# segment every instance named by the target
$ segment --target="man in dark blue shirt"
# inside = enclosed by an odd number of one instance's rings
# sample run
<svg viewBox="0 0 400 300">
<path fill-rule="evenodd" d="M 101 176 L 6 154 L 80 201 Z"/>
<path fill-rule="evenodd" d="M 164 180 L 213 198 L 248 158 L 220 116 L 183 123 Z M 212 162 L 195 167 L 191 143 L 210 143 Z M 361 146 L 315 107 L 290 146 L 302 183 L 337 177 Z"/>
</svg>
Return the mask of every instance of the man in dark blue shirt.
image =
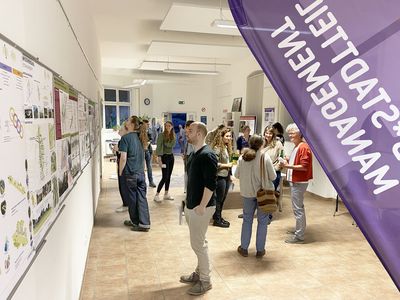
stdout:
<svg viewBox="0 0 400 300">
<path fill-rule="evenodd" d="M 132 226 L 131 230 L 147 232 L 150 228 L 150 217 L 146 193 L 146 185 L 144 171 L 144 145 L 147 145 L 147 137 L 142 139 L 138 136 L 143 136 L 145 129 L 143 124 L 140 124 L 137 116 L 132 116 L 127 120 L 126 125 L 129 132 L 121 138 L 119 151 L 121 153 L 119 165 L 119 174 L 126 182 L 126 189 L 129 208 L 130 222 L 127 219 L 124 223 L 125 225 Z"/>
<path fill-rule="evenodd" d="M 216 188 L 217 168 L 218 159 L 214 153 L 205 142 L 205 138 L 207 134 L 207 129 L 204 123 L 199 122 L 195 122 L 190 125 L 187 136 L 188 142 L 194 146 L 194 152 L 189 156 L 187 164 L 188 180 L 185 214 L 186 219 L 189 229 L 191 246 L 198 259 L 198 264 L 193 274 L 181 276 L 180 281 L 184 283 L 195 284 L 187 291 L 191 295 L 201 295 L 212 288 L 210 280 L 210 267 L 206 234 L 210 220 L 215 211 L 215 199 L 214 192 Z"/>
</svg>

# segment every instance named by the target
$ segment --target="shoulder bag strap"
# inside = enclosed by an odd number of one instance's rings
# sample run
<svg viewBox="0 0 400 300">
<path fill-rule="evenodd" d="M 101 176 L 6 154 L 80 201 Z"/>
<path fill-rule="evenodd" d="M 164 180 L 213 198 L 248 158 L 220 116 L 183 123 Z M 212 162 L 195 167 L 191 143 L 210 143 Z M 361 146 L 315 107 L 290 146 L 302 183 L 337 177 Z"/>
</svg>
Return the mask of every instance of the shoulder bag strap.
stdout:
<svg viewBox="0 0 400 300">
<path fill-rule="evenodd" d="M 260 173 L 261 185 L 262 189 L 264 185 L 265 169 L 264 171 L 265 166 L 264 161 L 264 153 L 261 152 L 260 165 Z"/>
</svg>

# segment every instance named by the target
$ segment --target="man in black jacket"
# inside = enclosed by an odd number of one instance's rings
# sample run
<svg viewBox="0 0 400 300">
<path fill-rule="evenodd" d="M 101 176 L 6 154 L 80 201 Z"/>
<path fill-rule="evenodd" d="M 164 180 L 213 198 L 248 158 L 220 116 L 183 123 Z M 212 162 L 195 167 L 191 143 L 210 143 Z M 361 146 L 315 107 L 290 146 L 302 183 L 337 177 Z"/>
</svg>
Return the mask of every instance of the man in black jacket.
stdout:
<svg viewBox="0 0 400 300">
<path fill-rule="evenodd" d="M 187 291 L 191 295 L 201 295 L 212 288 L 210 280 L 210 266 L 206 236 L 207 231 L 210 219 L 215 211 L 215 197 L 217 166 L 218 160 L 214 153 L 205 142 L 205 138 L 207 134 L 207 129 L 204 123 L 199 122 L 195 122 L 190 125 L 187 136 L 188 142 L 194 146 L 194 151 L 189 157 L 187 163 L 188 179 L 185 215 L 189 229 L 191 246 L 198 259 L 198 264 L 193 274 L 181 276 L 180 281 L 184 283 L 195 284 Z"/>
</svg>

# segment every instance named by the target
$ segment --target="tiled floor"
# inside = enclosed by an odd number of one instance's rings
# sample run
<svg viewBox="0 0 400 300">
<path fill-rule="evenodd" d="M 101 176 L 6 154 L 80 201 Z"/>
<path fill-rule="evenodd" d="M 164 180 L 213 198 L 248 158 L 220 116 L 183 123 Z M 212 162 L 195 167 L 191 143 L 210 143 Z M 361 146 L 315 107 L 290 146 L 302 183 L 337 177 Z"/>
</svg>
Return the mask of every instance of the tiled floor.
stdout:
<svg viewBox="0 0 400 300">
<path fill-rule="evenodd" d="M 210 226 L 208 232 L 209 247 L 212 264 L 212 277 L 213 289 L 201 298 L 208 299 L 400 299 L 399 293 L 395 286 L 357 227 L 352 225 L 352 218 L 341 205 L 339 215 L 333 218 L 334 202 L 315 198 L 310 196 L 306 198 L 307 228 L 306 243 L 302 245 L 290 245 L 283 242 L 286 236 L 285 232 L 295 224 L 288 198 L 289 190 L 285 189 L 284 202 L 284 211 L 276 215 L 274 220 L 268 229 L 267 244 L 267 255 L 261 260 L 255 258 L 255 245 L 253 240 L 249 250 L 251 255 L 246 258 L 239 256 L 236 249 L 240 242 L 241 219 L 236 218 L 240 212 L 237 192 L 228 196 L 224 217 L 231 222 L 231 227 L 227 229 Z M 190 247 L 187 225 L 178 225 L 178 206 L 183 198 L 182 178 L 183 170 L 181 157 L 177 157 L 170 190 L 175 200 L 157 204 L 152 200 L 155 190 L 150 188 L 148 192 L 149 205 L 151 214 L 152 227 L 149 233 L 133 232 L 123 225 L 123 220 L 128 217 L 127 213 L 119 214 L 113 211 L 121 203 L 116 180 L 108 179 L 115 171 L 115 164 L 106 161 L 103 186 L 93 230 L 81 294 L 81 299 L 111 300 L 140 299 L 187 299 L 195 298 L 185 294 L 188 286 L 179 282 L 179 275 L 191 273 L 196 264 L 196 258 Z M 160 177 L 160 170 L 155 168 L 156 182 Z"/>
</svg>

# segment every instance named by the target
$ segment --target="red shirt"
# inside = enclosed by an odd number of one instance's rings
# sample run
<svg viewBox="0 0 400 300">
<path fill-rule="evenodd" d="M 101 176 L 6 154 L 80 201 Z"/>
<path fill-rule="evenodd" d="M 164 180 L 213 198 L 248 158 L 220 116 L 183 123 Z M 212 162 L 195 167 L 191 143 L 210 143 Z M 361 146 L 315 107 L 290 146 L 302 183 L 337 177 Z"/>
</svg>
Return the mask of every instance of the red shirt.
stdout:
<svg viewBox="0 0 400 300">
<path fill-rule="evenodd" d="M 306 182 L 311 179 L 313 178 L 312 167 L 312 155 L 311 150 L 306 142 L 301 142 L 298 147 L 298 148 L 294 161 L 293 165 L 301 165 L 308 170 L 294 170 L 293 168 L 292 178 L 292 182 Z"/>
</svg>

